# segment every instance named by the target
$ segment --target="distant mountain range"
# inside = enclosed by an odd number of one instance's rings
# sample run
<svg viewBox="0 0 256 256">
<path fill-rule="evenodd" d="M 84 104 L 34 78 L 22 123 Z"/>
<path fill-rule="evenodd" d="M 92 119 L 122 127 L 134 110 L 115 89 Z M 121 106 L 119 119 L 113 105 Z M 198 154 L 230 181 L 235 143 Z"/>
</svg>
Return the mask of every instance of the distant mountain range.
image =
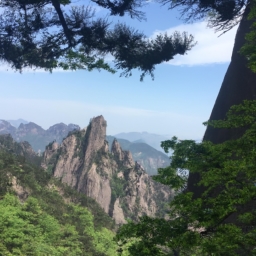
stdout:
<svg viewBox="0 0 256 256">
<path fill-rule="evenodd" d="M 13 126 L 17 128 L 18 128 L 21 123 L 26 124 L 28 124 L 30 122 L 23 119 L 19 118 L 21 119 L 13 120 L 5 120 L 7 121 Z"/>
<path fill-rule="evenodd" d="M 170 163 L 170 159 L 163 151 L 160 146 L 160 142 L 169 138 L 160 135 L 152 134 L 145 132 L 141 133 L 135 132 L 129 133 L 121 133 L 114 136 L 106 136 L 106 140 L 108 141 L 110 149 L 115 137 L 120 144 L 123 150 L 127 150 L 131 152 L 134 160 L 138 162 L 145 169 L 148 174 L 153 175 L 157 174 L 157 169 L 168 166 Z M 48 144 L 54 141 L 60 144 L 64 138 L 68 136 L 69 133 L 75 130 L 80 130 L 79 126 L 75 124 L 71 124 L 67 125 L 63 123 L 59 123 L 52 126 L 46 130 L 34 123 L 21 119 L 16 120 L 0 120 L 0 134 L 10 134 L 16 142 L 28 141 L 35 152 L 43 152 Z"/>
<path fill-rule="evenodd" d="M 131 151 L 134 161 L 136 161 L 141 165 L 142 165 L 148 174 L 153 175 L 157 174 L 157 169 L 165 167 L 169 165 L 170 161 L 169 157 L 165 154 L 159 151 L 147 144 L 143 142 L 131 142 L 127 140 L 118 138 L 116 138 L 120 145 L 123 150 Z M 106 136 L 106 140 L 108 141 L 109 145 L 111 145 L 115 138 L 114 136 Z"/>
<path fill-rule="evenodd" d="M 161 147 L 161 142 L 166 140 L 170 139 L 169 137 L 162 135 L 153 134 L 145 132 L 130 132 L 128 133 L 121 133 L 114 135 L 114 137 L 127 140 L 134 143 L 145 143 L 158 150 L 162 152 L 164 152 L 164 151 Z"/>
<path fill-rule="evenodd" d="M 12 123 L 19 124 L 18 129 L 14 126 L 8 121 L 4 120 L 0 120 L 0 134 L 10 134 L 15 141 L 19 142 L 24 141 L 28 141 L 36 153 L 39 151 L 43 152 L 45 150 L 45 146 L 54 141 L 61 143 L 64 137 L 66 137 L 70 131 L 76 130 L 80 130 L 80 127 L 78 125 L 72 124 L 67 125 L 63 123 L 56 124 L 50 127 L 49 129 L 45 130 L 40 126 L 32 122 L 25 122 L 27 123 L 20 122 L 21 119 L 17 120 L 12 120 Z"/>
<path fill-rule="evenodd" d="M 136 221 L 142 216 L 156 217 L 161 218 L 167 217 L 168 210 L 166 206 L 174 196 L 174 191 L 169 187 L 154 181 L 143 167 L 139 163 L 134 161 L 131 151 L 123 150 L 118 140 L 111 136 L 106 136 L 107 123 L 102 115 L 91 119 L 86 128 L 73 130 L 59 143 L 53 141 L 47 145 L 41 157 L 35 153 L 28 142 L 16 142 L 9 133 L 0 135 L 0 161 L 2 166 L 0 184 L 0 195 L 3 200 L 3 192 L 13 191 L 23 203 L 31 196 L 43 199 L 44 210 L 49 209 L 51 214 L 56 213 L 55 209 L 63 210 L 65 206 L 56 196 L 60 195 L 68 203 L 82 203 L 81 198 L 74 199 L 75 191 L 96 201 L 104 212 L 114 220 L 116 224 L 121 225 L 129 219 Z M 26 137 L 31 139 L 40 138 L 47 138 L 51 135 L 60 135 L 72 125 L 58 124 L 45 130 L 34 123 L 21 124 L 16 128 L 6 121 L 1 119 L 0 126 L 0 132 L 11 131 L 15 136 L 19 136 L 20 140 Z M 157 162 L 156 157 L 160 155 L 167 156 L 144 143 L 133 143 L 120 139 L 119 140 L 126 144 L 126 149 L 130 149 L 139 155 L 139 159 L 150 159 L 151 163 Z M 87 229 L 91 231 L 88 221 L 83 219 Z M 66 217 L 63 212 L 58 211 L 57 217 L 62 216 Z M 77 222 L 77 217 L 72 213 L 71 219 Z M 66 184 L 68 195 L 61 184 Z M 81 211 L 76 208 L 77 214 L 81 216 Z M 33 204 L 38 210 L 39 204 Z M 107 255 L 95 253 L 89 255 Z M 98 212 L 95 218 L 99 221 Z M 36 170 L 35 166 L 43 168 Z M 51 191 L 56 194 L 52 197 Z M 91 205 L 91 201 L 85 200 Z M 47 201 L 49 206 L 45 207 Z M 55 179 L 50 180 L 51 176 Z M 32 163 L 34 167 L 28 164 Z M 83 226 L 83 234 L 85 229 Z"/>
</svg>

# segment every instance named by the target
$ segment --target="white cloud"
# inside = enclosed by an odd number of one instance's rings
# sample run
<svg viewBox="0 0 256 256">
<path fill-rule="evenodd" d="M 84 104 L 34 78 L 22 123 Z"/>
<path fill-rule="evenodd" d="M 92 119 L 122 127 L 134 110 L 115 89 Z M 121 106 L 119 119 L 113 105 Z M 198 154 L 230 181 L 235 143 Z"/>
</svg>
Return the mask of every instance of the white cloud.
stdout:
<svg viewBox="0 0 256 256">
<path fill-rule="evenodd" d="M 173 60 L 169 61 L 168 64 L 175 65 L 186 65 L 191 66 L 218 63 L 223 63 L 230 62 L 234 43 L 235 36 L 237 29 L 237 25 L 233 29 L 219 37 L 218 36 L 223 32 L 215 33 L 214 30 L 207 27 L 207 22 L 199 22 L 197 23 L 189 24 L 185 24 L 170 28 L 166 30 L 162 31 L 157 30 L 153 33 L 152 38 L 154 38 L 157 34 L 162 33 L 166 33 L 169 35 L 176 31 L 185 31 L 189 33 L 187 34 L 192 34 L 197 42 L 197 45 L 192 48 L 193 49 L 186 54 L 188 55 L 179 55 L 175 56 Z"/>
</svg>

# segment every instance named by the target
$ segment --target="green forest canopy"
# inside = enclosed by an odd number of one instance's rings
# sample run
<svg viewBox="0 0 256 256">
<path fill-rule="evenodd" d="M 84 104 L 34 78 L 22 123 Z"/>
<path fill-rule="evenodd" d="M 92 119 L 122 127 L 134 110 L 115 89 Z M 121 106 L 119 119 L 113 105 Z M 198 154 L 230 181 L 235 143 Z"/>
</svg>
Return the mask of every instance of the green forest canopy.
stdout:
<svg viewBox="0 0 256 256">
<path fill-rule="evenodd" d="M 76 256 L 80 255 L 93 256 L 108 256 L 117 255 L 118 245 L 113 241 L 115 226 L 113 221 L 94 200 L 83 195 L 54 179 L 44 170 L 31 164 L 19 155 L 16 156 L 1 149 L 0 152 L 0 196 L 0 255 L 36 255 L 41 256 L 45 255 Z M 17 197 L 17 189 L 21 192 L 20 198 Z M 129 256 L 128 252 L 124 254 Z"/>
</svg>

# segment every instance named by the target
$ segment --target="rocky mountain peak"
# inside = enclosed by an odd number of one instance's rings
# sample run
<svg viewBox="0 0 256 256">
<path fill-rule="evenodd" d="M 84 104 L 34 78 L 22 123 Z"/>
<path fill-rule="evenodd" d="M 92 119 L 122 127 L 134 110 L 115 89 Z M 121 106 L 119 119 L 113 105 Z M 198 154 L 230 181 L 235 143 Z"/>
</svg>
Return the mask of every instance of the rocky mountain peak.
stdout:
<svg viewBox="0 0 256 256">
<path fill-rule="evenodd" d="M 95 117 L 90 120 L 90 124 L 87 128 L 85 139 L 86 148 L 85 155 L 85 163 L 91 164 L 91 159 L 92 159 L 97 151 L 103 148 L 105 148 L 105 144 L 106 132 L 107 123 L 102 115 L 101 116 Z"/>
<path fill-rule="evenodd" d="M 122 162 L 122 164 L 126 167 L 133 167 L 135 164 L 132 157 L 132 153 L 130 151 L 122 150 L 122 149 L 119 143 L 115 138 L 112 144 L 111 151 L 111 152 L 117 161 Z"/>
<path fill-rule="evenodd" d="M 14 127 L 8 122 L 4 120 L 0 120 L 0 134 L 13 134 L 16 130 L 16 128 Z"/>
<path fill-rule="evenodd" d="M 123 165 L 126 167 L 130 168 L 135 166 L 135 165 L 132 155 L 130 151 L 123 151 L 123 157 L 124 155 L 123 160 Z"/>
<path fill-rule="evenodd" d="M 67 125 L 63 123 L 58 123 L 54 125 L 49 127 L 47 131 L 48 132 L 52 133 L 53 134 L 59 135 L 60 134 L 66 133 L 70 131 L 76 130 L 80 130 L 80 126 L 79 125 L 71 124 Z"/>
<path fill-rule="evenodd" d="M 80 126 L 72 123 L 70 123 L 69 125 L 68 123 L 68 128 L 70 131 L 75 130 L 80 130 Z"/>
<path fill-rule="evenodd" d="M 54 125 L 49 127 L 48 131 L 53 132 L 59 131 L 67 129 L 67 125 L 63 123 L 58 123 Z"/>
<path fill-rule="evenodd" d="M 135 164 L 133 160 L 133 159 L 132 155 L 130 151 L 123 151 L 119 143 L 115 138 L 112 144 L 111 151 L 111 152 L 118 161 L 123 163 L 122 164 L 126 167 L 133 167 Z"/>
<path fill-rule="evenodd" d="M 54 137 L 57 142 L 61 142 L 63 138 L 67 136 L 69 132 L 71 132 L 75 130 L 78 130 L 79 132 L 80 128 L 78 125 L 73 125 L 71 124 L 67 125 L 63 123 L 59 123 L 49 127 L 50 128 L 46 130 L 47 135 L 52 137 L 53 139 Z"/>
<path fill-rule="evenodd" d="M 90 121 L 89 127 L 90 131 L 90 136 L 93 141 L 94 145 L 96 142 L 97 146 L 96 147 L 100 148 L 104 145 L 101 144 L 103 143 L 106 137 L 106 131 L 107 123 L 102 115 L 100 115 L 100 116 L 92 118 Z"/>
<path fill-rule="evenodd" d="M 21 123 L 25 124 L 29 123 L 29 122 L 23 119 L 19 118 L 20 119 L 12 120 L 5 120 L 7 121 L 13 126 L 16 128 L 18 128 Z"/>
<path fill-rule="evenodd" d="M 82 130 L 71 133 L 66 137 L 60 145 L 54 143 L 47 147 L 44 153 L 44 161 L 43 166 L 52 172 L 56 178 L 58 178 L 64 183 L 74 188 L 79 192 L 84 194 L 96 200 L 104 210 L 107 213 L 119 224 L 126 222 L 125 218 L 131 218 L 137 221 L 139 216 L 146 214 L 153 217 L 159 211 L 164 214 L 163 205 L 170 200 L 172 193 L 169 188 L 152 180 L 139 164 L 134 162 L 130 151 L 123 151 L 119 144 L 115 139 L 112 145 L 111 152 L 109 152 L 108 143 L 106 140 L 106 129 L 107 123 L 102 115 L 91 119 L 87 128 Z"/>
<path fill-rule="evenodd" d="M 26 134 L 28 133 L 40 135 L 45 133 L 45 130 L 40 126 L 32 122 L 27 123 L 29 124 L 25 124 L 21 123 L 18 128 L 18 133 L 20 134 L 24 134 L 22 133 Z"/>
<path fill-rule="evenodd" d="M 111 147 L 111 152 L 114 156 L 114 157 L 120 161 L 124 160 L 123 159 L 123 152 L 119 143 L 115 138 L 114 140 Z"/>
</svg>

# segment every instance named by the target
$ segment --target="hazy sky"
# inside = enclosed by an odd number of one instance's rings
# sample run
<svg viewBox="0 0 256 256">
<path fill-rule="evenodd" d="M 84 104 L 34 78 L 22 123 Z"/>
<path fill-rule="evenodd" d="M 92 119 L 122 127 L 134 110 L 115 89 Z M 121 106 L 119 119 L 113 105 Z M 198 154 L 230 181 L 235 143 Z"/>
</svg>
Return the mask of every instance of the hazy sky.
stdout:
<svg viewBox="0 0 256 256">
<path fill-rule="evenodd" d="M 177 56 L 173 61 L 156 66 L 154 82 L 149 76 L 145 78 L 144 82 L 140 82 L 140 73 L 135 71 L 131 78 L 119 77 L 119 73 L 111 74 L 104 71 L 95 71 L 91 72 L 83 71 L 69 72 L 55 71 L 51 74 L 43 71 L 26 71 L 21 74 L 13 72 L 8 66 L 1 64 L 0 69 L 0 119 L 15 119 L 22 118 L 26 120 L 35 122 L 45 128 L 59 122 L 78 124 L 82 127 L 87 126 L 90 118 L 100 115 L 104 116 L 108 123 L 107 134 L 112 135 L 120 132 L 145 131 L 158 134 L 175 135 L 182 139 L 199 139 L 203 137 L 205 127 L 201 124 L 208 119 L 229 63 L 237 27 L 220 37 L 211 29 L 207 28 L 205 21 L 191 24 L 185 24 L 178 19 L 179 15 L 177 11 L 170 11 L 156 3 L 150 2 L 145 8 L 147 20 L 141 22 L 129 19 L 129 17 L 121 18 L 109 18 L 115 22 L 119 20 L 137 28 L 142 31 L 149 37 L 153 37 L 160 32 L 172 33 L 174 31 L 186 31 L 194 35 L 197 45 L 185 56 Z M 97 15 L 106 15 L 106 11 L 97 7 Z M 84 1 L 77 1 L 78 5 Z"/>
</svg>

